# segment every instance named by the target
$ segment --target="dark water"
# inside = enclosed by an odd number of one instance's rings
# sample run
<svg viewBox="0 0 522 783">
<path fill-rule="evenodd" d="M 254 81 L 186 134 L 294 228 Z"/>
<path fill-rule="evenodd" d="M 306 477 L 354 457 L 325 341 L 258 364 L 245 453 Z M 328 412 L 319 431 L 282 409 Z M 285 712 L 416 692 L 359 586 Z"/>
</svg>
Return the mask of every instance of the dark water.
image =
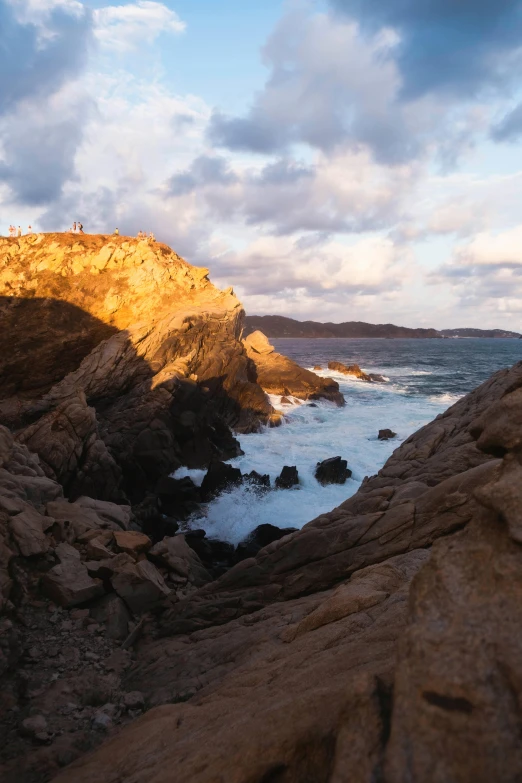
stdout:
<svg viewBox="0 0 522 783">
<path fill-rule="evenodd" d="M 484 381 L 495 371 L 511 366 L 522 359 L 522 339 L 400 339 L 304 338 L 274 338 L 270 340 L 278 351 L 290 357 L 306 368 L 320 363 L 326 369 L 327 361 L 340 361 L 346 364 L 356 363 L 369 372 L 382 372 L 396 385 L 402 387 L 405 394 L 427 396 L 448 394 L 452 396 L 466 394 Z"/>
</svg>

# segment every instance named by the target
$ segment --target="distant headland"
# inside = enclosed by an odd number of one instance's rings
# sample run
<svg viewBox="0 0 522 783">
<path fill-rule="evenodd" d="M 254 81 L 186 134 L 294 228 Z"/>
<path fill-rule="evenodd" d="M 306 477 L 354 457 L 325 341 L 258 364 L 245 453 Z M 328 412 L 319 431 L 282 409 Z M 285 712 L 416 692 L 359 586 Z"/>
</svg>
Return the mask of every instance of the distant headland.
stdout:
<svg viewBox="0 0 522 783">
<path fill-rule="evenodd" d="M 245 336 L 257 330 L 261 331 L 269 338 L 291 337 L 298 338 L 432 338 L 436 339 L 451 338 L 522 338 L 520 333 L 498 329 L 485 330 L 470 328 L 464 328 L 437 330 L 433 328 L 411 328 L 399 326 L 392 324 L 373 324 L 357 321 L 339 323 L 307 321 L 300 321 L 279 315 L 251 316 L 247 315 L 245 321 Z"/>
</svg>

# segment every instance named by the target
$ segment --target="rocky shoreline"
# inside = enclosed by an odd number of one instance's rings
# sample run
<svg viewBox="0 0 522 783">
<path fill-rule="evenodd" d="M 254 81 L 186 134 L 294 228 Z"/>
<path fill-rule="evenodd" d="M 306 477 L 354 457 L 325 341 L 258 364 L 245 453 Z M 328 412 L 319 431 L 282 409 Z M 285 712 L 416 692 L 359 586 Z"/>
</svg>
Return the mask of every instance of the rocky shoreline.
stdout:
<svg viewBox="0 0 522 783">
<path fill-rule="evenodd" d="M 0 241 L 2 340 L 0 402 L 0 776 L 8 783 L 110 783 L 178 780 L 192 783 L 294 781 L 376 783 L 517 780 L 522 774 L 518 700 L 522 698 L 518 622 L 522 576 L 521 534 L 522 364 L 500 372 L 401 444 L 377 475 L 366 479 L 353 497 L 299 530 L 262 524 L 236 547 L 187 528 L 186 521 L 201 503 L 242 482 L 254 493 L 272 492 L 270 477 L 253 472 L 245 476 L 225 461 L 241 452 L 236 436 L 282 422 L 266 393 L 292 396 L 314 406 L 317 400 L 344 405 L 338 385 L 279 355 L 260 332 L 242 340 L 243 311 L 232 291 L 222 292 L 166 246 L 113 237 L 34 236 Z M 316 481 L 343 483 L 351 473 L 345 459 L 334 457 L 316 465 Z M 295 466 L 280 465 L 273 485 L 286 493 L 300 481 Z M 181 466 L 207 469 L 201 488 L 170 475 Z M 352 366 L 343 368 L 364 382 L 384 382 Z M 396 433 L 380 430 L 383 441 Z"/>
</svg>

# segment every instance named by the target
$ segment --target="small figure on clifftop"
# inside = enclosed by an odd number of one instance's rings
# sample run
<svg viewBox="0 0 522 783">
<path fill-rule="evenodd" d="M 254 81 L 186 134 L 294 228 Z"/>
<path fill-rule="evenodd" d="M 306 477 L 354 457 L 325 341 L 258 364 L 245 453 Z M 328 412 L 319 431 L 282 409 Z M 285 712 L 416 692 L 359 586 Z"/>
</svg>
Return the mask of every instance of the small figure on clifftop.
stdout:
<svg viewBox="0 0 522 783">
<path fill-rule="evenodd" d="M 72 231 L 73 233 L 77 233 L 77 225 L 75 221 L 73 224 Z"/>
<path fill-rule="evenodd" d="M 83 228 L 83 224 L 79 222 L 78 221 L 77 228 L 77 232 L 80 233 L 84 234 Z"/>
<path fill-rule="evenodd" d="M 9 228 L 9 237 L 14 238 L 16 235 L 16 229 L 14 225 L 10 225 Z"/>
<path fill-rule="evenodd" d="M 116 227 L 113 233 L 113 235 L 119 236 L 119 229 Z"/>
<path fill-rule="evenodd" d="M 33 233 L 32 228 L 31 224 L 30 226 L 29 224 L 27 232 L 28 234 L 32 234 Z"/>
<path fill-rule="evenodd" d="M 155 237 L 154 235 L 151 231 L 149 234 L 149 243 L 157 241 L 155 239 Z"/>
<path fill-rule="evenodd" d="M 22 230 L 20 226 L 18 226 L 17 232 L 17 236 L 20 237 L 22 236 Z"/>
</svg>

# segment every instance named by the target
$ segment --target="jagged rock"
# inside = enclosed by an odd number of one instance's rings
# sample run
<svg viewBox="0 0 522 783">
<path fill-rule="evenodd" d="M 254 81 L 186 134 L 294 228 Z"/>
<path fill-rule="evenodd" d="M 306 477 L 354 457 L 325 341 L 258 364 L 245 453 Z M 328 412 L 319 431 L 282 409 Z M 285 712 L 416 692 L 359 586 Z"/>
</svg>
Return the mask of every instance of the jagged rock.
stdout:
<svg viewBox="0 0 522 783">
<path fill-rule="evenodd" d="M 213 576 L 220 575 L 228 568 L 235 564 L 236 560 L 235 553 L 235 547 L 230 543 L 213 539 L 207 539 L 205 535 L 194 535 L 199 531 L 187 531 L 184 535 L 186 543 L 197 555 L 205 567 Z"/>
<path fill-rule="evenodd" d="M 137 531 L 115 531 L 113 534 L 113 538 L 117 549 L 133 556 L 146 552 L 151 547 L 152 543 L 149 537 L 142 533 Z"/>
<path fill-rule="evenodd" d="M 270 478 L 269 474 L 261 474 L 254 470 L 252 470 L 249 474 L 245 474 L 243 477 L 244 482 L 251 484 L 255 487 L 268 489 L 270 486 Z"/>
<path fill-rule="evenodd" d="M 302 368 L 290 359 L 277 353 L 266 337 L 260 331 L 251 333 L 243 342 L 248 355 L 254 364 L 258 383 L 268 394 L 275 394 L 288 397 L 289 395 L 302 399 L 327 399 L 341 406 L 345 404 L 344 397 L 339 391 L 339 386 L 335 381 L 329 378 L 321 378 L 308 370 Z"/>
<path fill-rule="evenodd" d="M 72 500 L 82 495 L 90 495 L 97 498 L 109 500 L 119 499 L 121 493 L 118 489 L 121 477 L 121 471 L 99 436 L 95 408 L 88 407 L 84 392 L 79 392 L 66 400 L 36 422 L 20 432 L 17 437 L 23 443 L 34 453 L 38 454 L 42 466 L 47 476 L 58 481 L 66 488 L 68 497 Z"/>
<path fill-rule="evenodd" d="M 318 463 L 315 472 L 315 478 L 324 486 L 328 484 L 344 484 L 347 478 L 351 478 L 352 471 L 347 468 L 347 461 L 338 456 L 330 458 Z"/>
<path fill-rule="evenodd" d="M 295 466 L 284 466 L 279 476 L 276 478 L 275 483 L 276 488 L 281 489 L 288 489 L 299 484 L 298 471 Z"/>
<path fill-rule="evenodd" d="M 49 547 L 49 543 L 45 535 L 45 529 L 49 526 L 51 521 L 38 512 L 28 504 L 19 501 L 16 506 L 20 509 L 18 513 L 13 513 L 9 518 L 9 528 L 13 539 L 21 554 L 25 556 L 40 555 L 48 551 Z M 2 506 L 2 502 L 0 498 L 0 507 Z"/>
<path fill-rule="evenodd" d="M 342 374 L 352 376 L 366 382 L 371 382 L 371 378 L 369 374 L 365 373 L 357 364 L 347 365 L 337 361 L 332 361 L 328 363 L 328 369 L 338 372 Z"/>
<path fill-rule="evenodd" d="M 292 404 L 290 399 L 288 397 L 284 396 L 283 396 L 280 401 L 282 405 L 290 405 Z"/>
<path fill-rule="evenodd" d="M 180 479 L 175 479 L 169 476 L 166 476 L 161 478 L 155 488 L 155 492 L 159 499 L 162 511 L 171 516 L 177 517 L 179 519 L 185 519 L 192 513 L 196 511 L 201 500 L 200 490 L 188 476 Z"/>
<path fill-rule="evenodd" d="M 150 551 L 150 556 L 168 568 L 178 579 L 182 583 L 189 581 L 193 584 L 200 585 L 205 583 L 211 581 L 211 576 L 204 567 L 195 551 L 188 545 L 183 535 L 179 535 L 169 538 L 165 538 L 154 546 Z"/>
<path fill-rule="evenodd" d="M 250 557 L 254 557 L 262 548 L 292 533 L 296 532 L 297 528 L 279 528 L 270 524 L 266 523 L 258 526 L 241 542 L 238 545 L 236 549 L 236 560 L 242 560 Z"/>
<path fill-rule="evenodd" d="M 240 485 L 242 481 L 242 475 L 240 470 L 228 464 L 216 460 L 210 463 L 206 474 L 201 485 L 201 495 L 203 499 L 208 500 L 220 493 L 232 487 Z"/>
<path fill-rule="evenodd" d="M 41 581 L 42 590 L 58 605 L 66 607 L 72 607 L 98 597 L 104 593 L 103 584 L 98 580 L 90 577 L 86 567 L 80 560 L 80 553 L 67 543 L 60 543 L 55 550 L 60 562 L 45 574 Z"/>
<path fill-rule="evenodd" d="M 378 433 L 378 440 L 387 440 L 392 439 L 396 437 L 396 433 L 394 432 L 390 429 L 381 429 Z"/>
<path fill-rule="evenodd" d="M 111 583 L 117 594 L 122 598 L 133 613 L 139 615 L 149 610 L 162 599 L 169 595 L 170 591 L 157 568 L 150 561 L 144 560 L 137 563 L 127 563 L 112 576 Z"/>
<path fill-rule="evenodd" d="M 89 531 L 101 531 L 109 529 L 115 531 L 122 530 L 117 522 L 107 514 L 101 515 L 98 509 L 79 503 L 87 499 L 81 498 L 74 503 L 61 499 L 47 504 L 47 514 L 55 520 L 62 529 L 63 540 L 68 540 L 69 531 L 72 531 L 73 540 L 77 540 Z"/>
<path fill-rule="evenodd" d="M 87 559 L 92 560 L 104 560 L 108 558 L 114 557 L 114 553 L 109 550 L 106 545 L 109 541 L 100 537 L 90 538 L 85 545 L 85 554 Z"/>
<path fill-rule="evenodd" d="M 125 640 L 129 633 L 128 624 L 131 618 L 126 606 L 120 597 L 113 593 L 101 598 L 90 610 L 90 614 L 96 621 L 105 625 L 106 633 L 107 637 L 114 640 L 121 641 Z"/>
<path fill-rule="evenodd" d="M 313 368 L 314 371 L 322 371 L 322 369 L 323 369 L 321 365 L 315 365 Z"/>
</svg>

